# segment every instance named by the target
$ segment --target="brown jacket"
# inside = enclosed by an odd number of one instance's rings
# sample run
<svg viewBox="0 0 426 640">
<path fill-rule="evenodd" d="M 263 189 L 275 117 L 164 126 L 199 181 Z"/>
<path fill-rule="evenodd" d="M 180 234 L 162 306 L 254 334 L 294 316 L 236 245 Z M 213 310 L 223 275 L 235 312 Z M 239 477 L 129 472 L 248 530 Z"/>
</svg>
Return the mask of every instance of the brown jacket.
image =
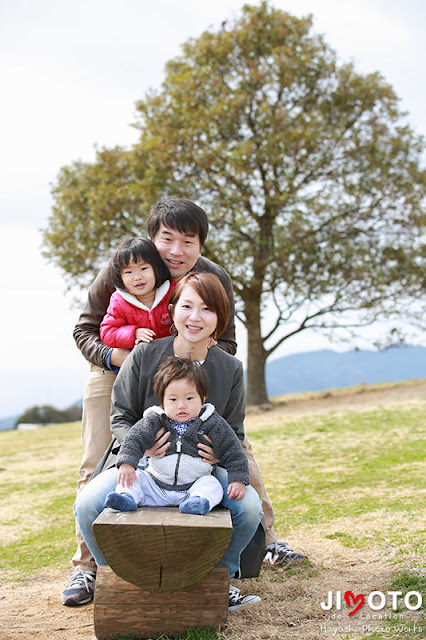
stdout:
<svg viewBox="0 0 426 640">
<path fill-rule="evenodd" d="M 107 310 L 111 296 L 115 289 L 112 284 L 110 274 L 110 263 L 108 263 L 99 273 L 89 289 L 86 303 L 73 332 L 73 336 L 79 349 L 88 361 L 103 368 L 105 367 L 105 357 L 110 349 L 101 342 L 99 331 L 101 322 Z M 231 355 L 236 354 L 235 317 L 235 308 L 232 284 L 229 274 L 221 267 L 204 257 L 199 257 L 192 271 L 213 273 L 219 277 L 229 298 L 231 307 L 229 320 L 226 329 L 218 341 L 218 346 Z"/>
</svg>

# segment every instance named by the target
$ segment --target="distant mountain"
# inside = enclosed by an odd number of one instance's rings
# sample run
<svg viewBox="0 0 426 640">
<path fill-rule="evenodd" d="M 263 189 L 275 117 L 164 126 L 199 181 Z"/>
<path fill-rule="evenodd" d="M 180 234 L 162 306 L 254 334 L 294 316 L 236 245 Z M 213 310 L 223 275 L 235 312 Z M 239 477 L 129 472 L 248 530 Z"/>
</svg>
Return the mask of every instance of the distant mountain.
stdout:
<svg viewBox="0 0 426 640">
<path fill-rule="evenodd" d="M 366 350 L 351 350 L 343 352 L 338 352 L 331 350 L 322 350 L 290 355 L 269 362 L 266 366 L 266 380 L 267 392 L 270 397 L 277 395 L 307 391 L 314 391 L 351 386 L 363 383 L 372 384 L 382 382 L 394 382 L 426 377 L 426 347 L 407 345 L 401 345 L 378 351 Z"/>
<path fill-rule="evenodd" d="M 10 430 L 14 428 L 18 415 L 15 415 L 15 416 L 3 418 L 0 418 L 0 431 Z"/>
</svg>

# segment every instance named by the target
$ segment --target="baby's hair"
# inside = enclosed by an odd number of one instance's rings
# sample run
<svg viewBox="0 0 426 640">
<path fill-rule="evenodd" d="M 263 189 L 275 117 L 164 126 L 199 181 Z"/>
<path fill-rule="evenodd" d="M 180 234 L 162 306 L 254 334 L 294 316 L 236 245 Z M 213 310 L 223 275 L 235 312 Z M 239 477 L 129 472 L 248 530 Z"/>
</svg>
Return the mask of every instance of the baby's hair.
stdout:
<svg viewBox="0 0 426 640">
<path fill-rule="evenodd" d="M 164 360 L 159 366 L 153 378 L 153 386 L 154 394 L 158 403 L 163 405 L 164 397 L 166 389 L 173 380 L 186 379 L 194 385 L 203 402 L 204 402 L 208 395 L 209 381 L 207 373 L 199 362 L 175 356 L 171 356 Z"/>
<path fill-rule="evenodd" d="M 155 288 L 159 288 L 165 281 L 170 279 L 170 273 L 153 242 L 148 238 L 127 238 L 121 242 L 112 258 L 111 278 L 113 286 L 124 291 L 125 287 L 122 279 L 121 272 L 124 268 L 128 267 L 131 261 L 136 262 L 143 261 L 151 265 L 153 269 L 156 279 Z"/>
</svg>

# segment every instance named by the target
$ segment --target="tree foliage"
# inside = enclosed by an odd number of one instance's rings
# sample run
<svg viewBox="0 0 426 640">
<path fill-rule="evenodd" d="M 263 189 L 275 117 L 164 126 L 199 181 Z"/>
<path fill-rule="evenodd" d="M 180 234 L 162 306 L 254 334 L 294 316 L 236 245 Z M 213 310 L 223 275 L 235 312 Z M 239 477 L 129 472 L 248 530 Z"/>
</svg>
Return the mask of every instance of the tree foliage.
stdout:
<svg viewBox="0 0 426 640">
<path fill-rule="evenodd" d="M 255 6 L 244 5 L 239 18 L 182 45 L 182 55 L 168 62 L 164 81 L 159 91 L 150 91 L 137 105 L 140 142 L 131 150 L 102 151 L 93 165 L 76 164 L 62 170 L 54 192 L 56 204 L 46 236 L 47 254 L 57 262 L 61 244 L 63 270 L 75 278 L 87 270 L 88 262 L 96 265 L 96 254 L 104 255 L 124 232 L 140 232 L 146 206 L 162 195 L 181 195 L 197 201 L 207 212 L 212 226 L 206 249 L 210 257 L 230 271 L 237 296 L 239 316 L 248 329 L 248 392 L 251 403 L 266 401 L 263 370 L 266 359 L 284 340 L 309 327 L 323 328 L 355 323 L 361 325 L 400 314 L 416 316 L 425 287 L 424 199 L 425 173 L 420 166 L 424 140 L 415 134 L 400 111 L 396 94 L 378 73 L 360 75 L 351 64 L 340 64 L 322 37 L 311 32 L 311 18 L 298 19 L 263 2 Z M 262 312 L 268 299 L 274 302 L 275 313 L 266 330 L 261 325 Z M 72 267 L 65 262 L 76 246 L 78 263 Z"/>
<path fill-rule="evenodd" d="M 63 410 L 58 409 L 51 405 L 35 405 L 24 411 L 16 420 L 16 426 L 21 423 L 38 424 L 43 425 L 52 424 L 56 424 L 74 421 L 81 419 L 81 408 L 76 406 Z"/>
</svg>

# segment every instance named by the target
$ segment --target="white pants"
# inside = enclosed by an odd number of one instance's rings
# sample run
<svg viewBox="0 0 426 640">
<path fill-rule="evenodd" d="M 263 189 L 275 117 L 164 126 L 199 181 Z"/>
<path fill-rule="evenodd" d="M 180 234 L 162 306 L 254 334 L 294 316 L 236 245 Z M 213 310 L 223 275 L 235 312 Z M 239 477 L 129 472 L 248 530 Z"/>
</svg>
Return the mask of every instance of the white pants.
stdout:
<svg viewBox="0 0 426 640">
<path fill-rule="evenodd" d="M 188 490 L 184 491 L 172 491 L 161 489 L 147 471 L 136 470 L 136 479 L 131 487 L 124 487 L 118 484 L 115 492 L 129 495 L 133 498 L 138 506 L 179 506 L 188 496 L 195 496 L 208 499 L 210 505 L 210 509 L 220 503 L 223 497 L 223 490 L 219 481 L 212 475 L 203 476 L 194 482 Z"/>
</svg>

